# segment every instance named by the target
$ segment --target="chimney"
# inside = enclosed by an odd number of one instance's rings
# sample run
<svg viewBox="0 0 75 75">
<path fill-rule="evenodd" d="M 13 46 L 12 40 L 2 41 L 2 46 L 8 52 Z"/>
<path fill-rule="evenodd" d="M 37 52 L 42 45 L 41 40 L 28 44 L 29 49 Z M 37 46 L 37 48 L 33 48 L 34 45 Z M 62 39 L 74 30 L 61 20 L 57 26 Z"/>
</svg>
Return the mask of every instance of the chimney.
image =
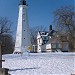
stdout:
<svg viewBox="0 0 75 75">
<path fill-rule="evenodd" d="M 52 25 L 49 26 L 49 31 L 53 30 L 52 29 Z"/>
</svg>

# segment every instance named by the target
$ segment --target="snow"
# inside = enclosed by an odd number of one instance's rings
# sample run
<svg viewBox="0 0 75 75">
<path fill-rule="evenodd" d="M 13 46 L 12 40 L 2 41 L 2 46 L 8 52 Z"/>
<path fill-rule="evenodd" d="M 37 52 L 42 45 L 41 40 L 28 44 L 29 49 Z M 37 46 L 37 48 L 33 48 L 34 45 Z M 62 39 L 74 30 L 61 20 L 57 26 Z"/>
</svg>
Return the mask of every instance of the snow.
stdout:
<svg viewBox="0 0 75 75">
<path fill-rule="evenodd" d="M 22 55 L 18 54 L 4 55 L 3 56 L 3 60 L 4 58 L 5 62 L 3 62 L 3 68 L 8 68 L 9 69 L 9 73 L 12 75 L 72 75 L 70 74 L 74 73 L 75 67 L 75 53 L 64 53 L 58 52 L 60 53 L 27 53 Z"/>
</svg>

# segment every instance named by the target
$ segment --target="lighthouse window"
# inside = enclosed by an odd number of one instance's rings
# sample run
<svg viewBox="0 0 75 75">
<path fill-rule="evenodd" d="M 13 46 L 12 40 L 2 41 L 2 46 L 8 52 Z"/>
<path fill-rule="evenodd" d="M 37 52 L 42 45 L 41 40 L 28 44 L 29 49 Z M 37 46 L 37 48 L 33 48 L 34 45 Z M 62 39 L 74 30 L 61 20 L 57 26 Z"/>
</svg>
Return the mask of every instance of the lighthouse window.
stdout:
<svg viewBox="0 0 75 75">
<path fill-rule="evenodd" d="M 25 16 L 25 13 L 23 12 L 22 16 Z"/>
<path fill-rule="evenodd" d="M 25 39 L 25 38 L 24 37 L 24 39 Z"/>
<path fill-rule="evenodd" d="M 24 29 L 24 31 L 25 31 L 25 30 Z"/>
<path fill-rule="evenodd" d="M 25 19 L 22 20 L 25 21 Z"/>
</svg>

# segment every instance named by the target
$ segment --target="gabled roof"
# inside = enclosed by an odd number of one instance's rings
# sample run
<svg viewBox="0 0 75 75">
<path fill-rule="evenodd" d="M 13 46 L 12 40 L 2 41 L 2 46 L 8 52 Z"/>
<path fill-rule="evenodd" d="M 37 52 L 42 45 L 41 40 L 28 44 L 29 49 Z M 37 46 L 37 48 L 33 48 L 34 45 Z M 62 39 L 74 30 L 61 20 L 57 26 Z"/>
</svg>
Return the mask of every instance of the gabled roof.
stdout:
<svg viewBox="0 0 75 75">
<path fill-rule="evenodd" d="M 39 31 L 40 35 L 47 35 L 49 33 L 46 31 Z"/>
<path fill-rule="evenodd" d="M 48 34 L 48 36 L 53 36 L 53 33 L 56 31 L 54 30 L 50 30 Z"/>
</svg>

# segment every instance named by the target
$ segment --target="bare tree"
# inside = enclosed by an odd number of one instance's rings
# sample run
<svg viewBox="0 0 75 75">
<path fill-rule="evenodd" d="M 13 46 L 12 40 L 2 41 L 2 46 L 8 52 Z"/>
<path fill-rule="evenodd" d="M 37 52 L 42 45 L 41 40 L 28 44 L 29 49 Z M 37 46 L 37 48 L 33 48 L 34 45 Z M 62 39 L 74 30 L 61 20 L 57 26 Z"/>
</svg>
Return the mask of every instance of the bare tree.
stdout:
<svg viewBox="0 0 75 75">
<path fill-rule="evenodd" d="M 13 53 L 14 49 L 14 43 L 12 35 L 8 34 L 5 34 L 0 37 L 2 42 L 2 54 L 9 54 Z"/>
<path fill-rule="evenodd" d="M 13 39 L 11 34 L 12 32 L 11 27 L 12 23 L 8 18 L 4 17 L 0 17 L 0 41 L 2 41 L 2 54 L 11 53 L 12 53 L 12 52 L 14 48 L 14 44 Z"/>
<path fill-rule="evenodd" d="M 12 22 L 6 17 L 1 17 L 0 20 L 0 35 L 7 33 L 10 33 L 11 32 L 11 28 Z"/>
<path fill-rule="evenodd" d="M 70 42 L 70 46 L 73 48 L 74 48 L 75 36 L 75 32 L 74 34 L 75 30 L 75 13 L 74 8 L 75 10 L 74 6 L 69 6 L 65 7 L 62 7 L 58 9 L 54 12 L 54 23 L 56 24 L 56 28 L 59 29 L 57 30 L 64 34 L 67 34 L 64 36 L 68 37 L 68 41 Z"/>
<path fill-rule="evenodd" d="M 37 33 L 40 31 L 46 31 L 46 27 L 45 27 L 41 25 L 40 26 L 36 26 L 31 29 L 30 28 L 31 34 L 31 41 L 32 45 L 36 45 L 37 43 Z"/>
</svg>

